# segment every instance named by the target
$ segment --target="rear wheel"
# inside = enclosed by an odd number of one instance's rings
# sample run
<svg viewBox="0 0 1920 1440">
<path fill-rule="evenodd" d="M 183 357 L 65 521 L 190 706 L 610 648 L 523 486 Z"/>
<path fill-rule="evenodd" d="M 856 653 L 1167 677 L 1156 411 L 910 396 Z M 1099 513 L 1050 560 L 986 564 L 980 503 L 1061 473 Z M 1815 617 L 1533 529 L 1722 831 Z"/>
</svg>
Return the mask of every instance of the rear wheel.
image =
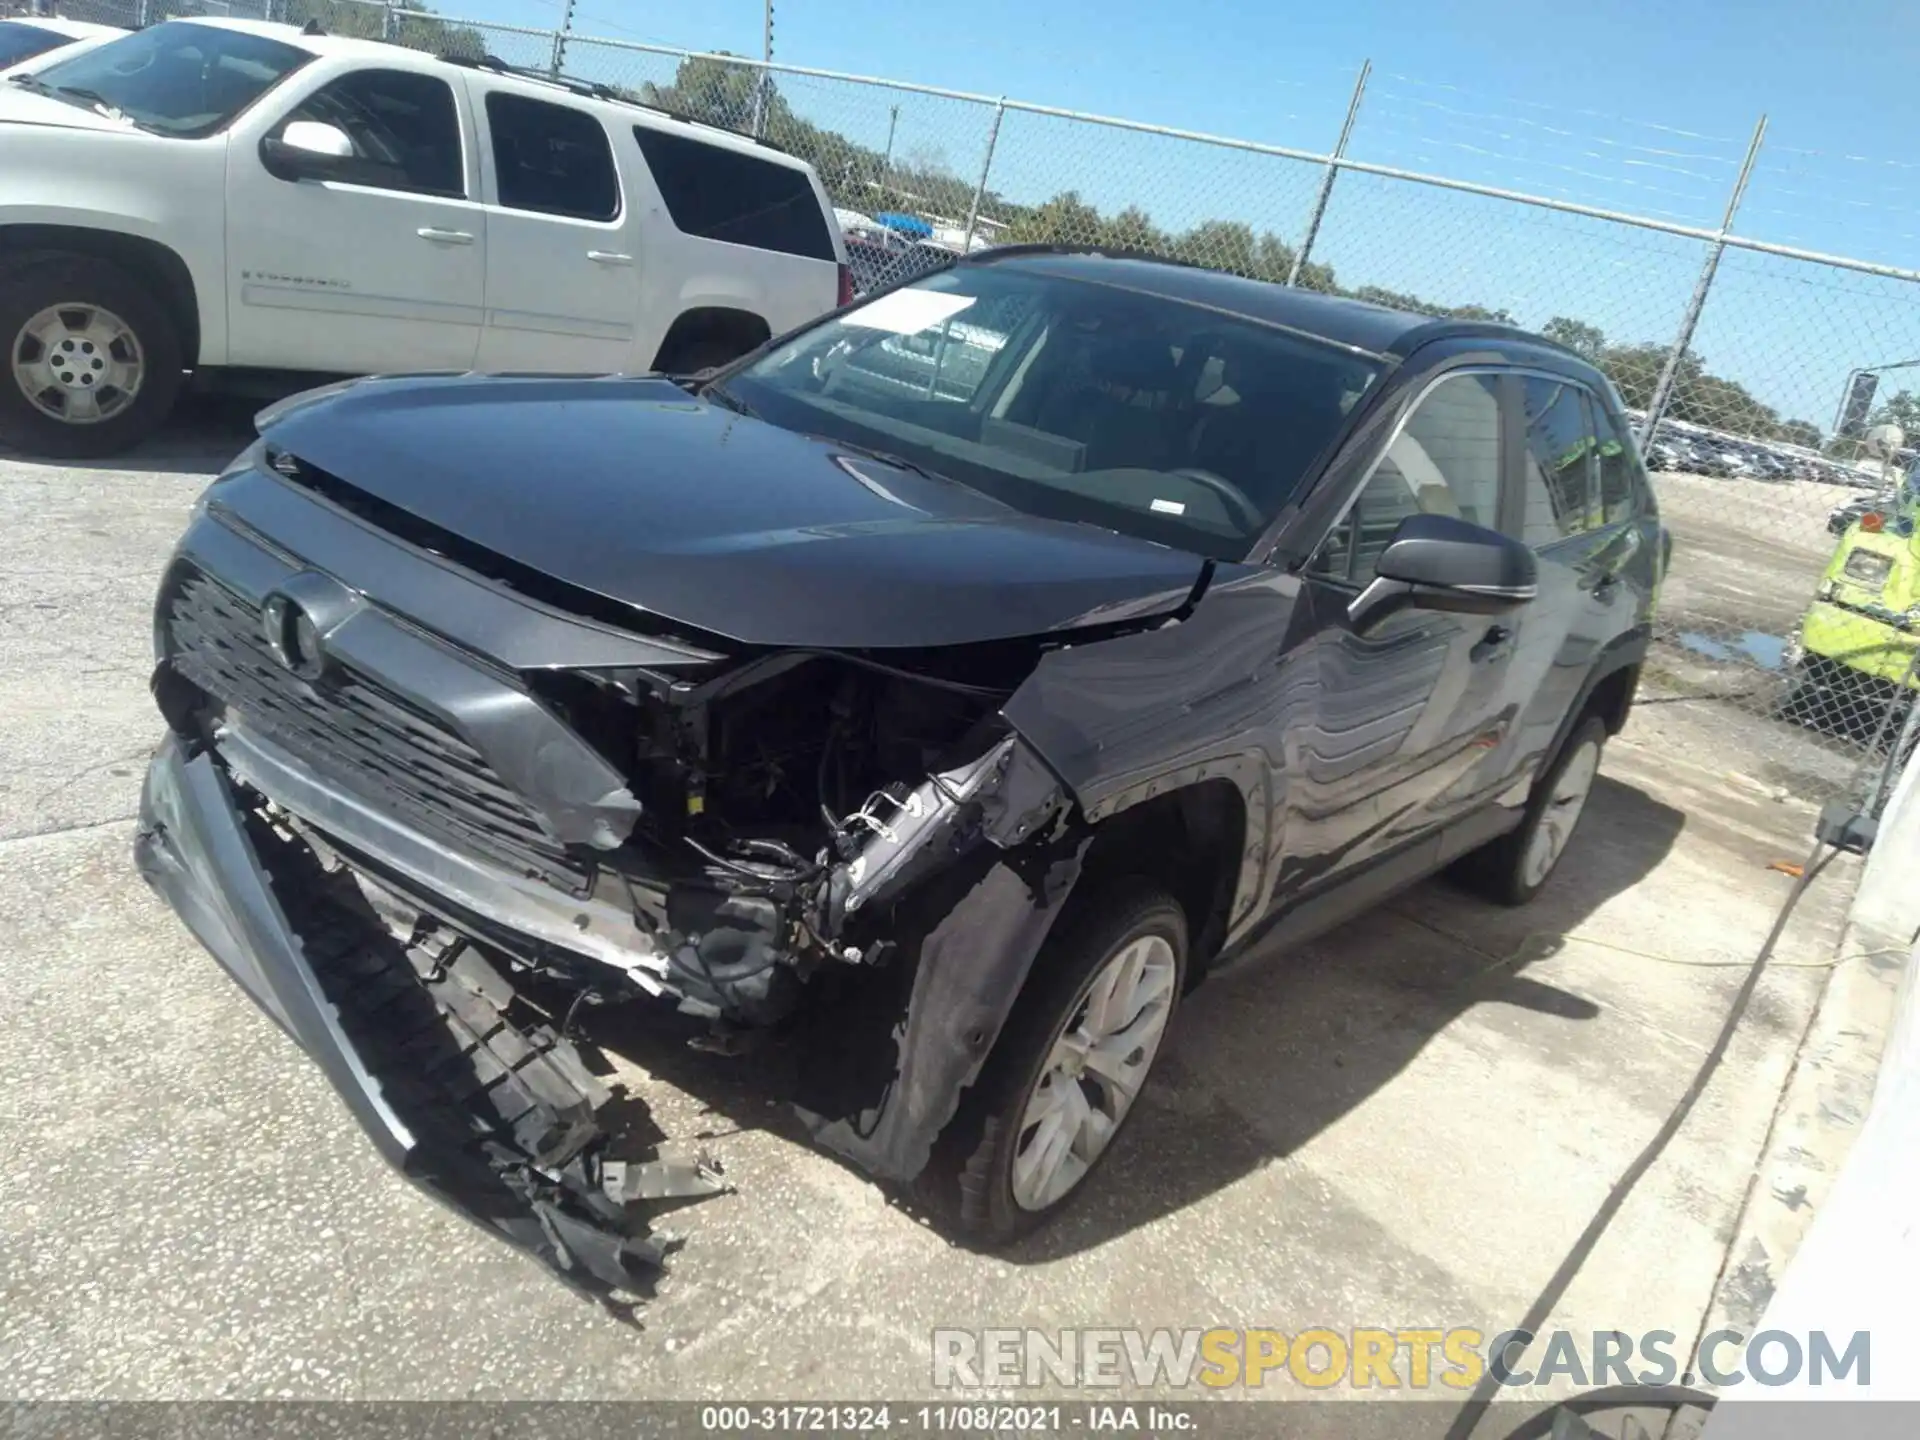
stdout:
<svg viewBox="0 0 1920 1440">
<path fill-rule="evenodd" d="M 0 273 L 0 341 L 7 346 L 0 372 L 0 437 L 30 453 L 65 458 L 111 455 L 129 448 L 154 430 L 169 414 L 182 382 L 182 352 L 175 324 L 149 290 L 116 265 L 88 256 L 66 256 Z"/>
<path fill-rule="evenodd" d="M 1582 816 L 1601 761 L 1607 730 L 1601 718 L 1589 714 L 1576 724 L 1552 765 L 1535 785 L 1520 826 L 1464 858 L 1455 871 L 1466 885 L 1495 902 L 1516 907 L 1531 900 L 1547 882 L 1564 854 Z"/>
<path fill-rule="evenodd" d="M 1183 989 L 1188 958 L 1185 913 L 1169 894 L 1148 882 L 1103 889 L 1068 928 L 1050 940 L 998 1043 L 944 1140 L 931 1177 L 957 1212 L 961 1232 L 988 1245 L 1004 1245 L 1045 1223 L 1081 1191 L 1123 1127 L 1152 1068 Z"/>
</svg>

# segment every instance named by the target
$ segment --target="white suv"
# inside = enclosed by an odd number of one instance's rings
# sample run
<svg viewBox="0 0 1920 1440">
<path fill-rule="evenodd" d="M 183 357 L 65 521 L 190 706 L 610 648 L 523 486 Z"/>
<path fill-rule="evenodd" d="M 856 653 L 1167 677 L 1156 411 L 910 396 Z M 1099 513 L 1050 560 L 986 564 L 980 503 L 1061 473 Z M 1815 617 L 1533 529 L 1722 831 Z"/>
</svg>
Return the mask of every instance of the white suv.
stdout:
<svg viewBox="0 0 1920 1440">
<path fill-rule="evenodd" d="M 38 67 L 82 52 L 128 33 L 123 27 L 72 20 L 56 17 L 28 16 L 10 17 L 0 16 L 0 77 L 17 69 Z"/>
<path fill-rule="evenodd" d="M 526 77 L 491 62 L 467 66 L 386 44 L 255 22 L 205 19 L 164 23 L 0 86 L 0 439 L 34 452 L 66 456 L 113 454 L 148 434 L 168 413 L 187 370 L 208 381 L 296 389 L 299 377 L 430 371 L 690 372 L 726 361 L 847 299 L 844 245 L 818 178 L 807 164 L 734 133 L 680 121 L 594 86 Z"/>
</svg>

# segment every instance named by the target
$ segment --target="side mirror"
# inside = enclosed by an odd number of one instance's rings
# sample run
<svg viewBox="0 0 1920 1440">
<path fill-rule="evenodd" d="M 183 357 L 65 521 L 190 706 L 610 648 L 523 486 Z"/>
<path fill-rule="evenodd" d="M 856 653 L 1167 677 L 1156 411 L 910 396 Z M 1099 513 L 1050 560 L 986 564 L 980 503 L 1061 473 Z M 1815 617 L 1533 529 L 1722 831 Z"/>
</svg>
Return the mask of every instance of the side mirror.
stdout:
<svg viewBox="0 0 1920 1440">
<path fill-rule="evenodd" d="M 342 129 L 328 123 L 312 121 L 292 121 L 287 124 L 279 136 L 265 138 L 261 144 L 262 163 L 270 173 L 281 179 L 326 178 L 339 173 L 343 163 L 354 159 L 353 141 Z"/>
<path fill-rule="evenodd" d="M 1537 593 L 1537 562 L 1530 548 L 1498 532 L 1457 518 L 1432 514 L 1416 514 L 1403 521 L 1375 565 L 1375 579 L 1349 607 L 1349 619 L 1357 631 L 1365 631 L 1404 607 L 1486 616 L 1508 612 L 1533 599 Z"/>
</svg>

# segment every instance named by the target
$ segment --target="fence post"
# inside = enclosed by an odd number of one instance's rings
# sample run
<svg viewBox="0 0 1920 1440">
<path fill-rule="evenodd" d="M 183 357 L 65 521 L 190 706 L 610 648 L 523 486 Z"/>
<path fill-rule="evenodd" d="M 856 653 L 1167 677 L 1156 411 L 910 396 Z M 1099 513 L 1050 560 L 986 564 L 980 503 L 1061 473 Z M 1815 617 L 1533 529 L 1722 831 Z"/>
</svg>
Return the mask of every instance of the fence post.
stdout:
<svg viewBox="0 0 1920 1440">
<path fill-rule="evenodd" d="M 575 0 L 566 0 L 560 26 L 554 33 L 550 67 L 550 77 L 557 79 L 562 73 L 574 10 Z"/>
<path fill-rule="evenodd" d="M 755 84 L 752 123 L 752 133 L 756 139 L 765 139 L 765 126 L 772 75 L 770 68 L 773 58 L 773 34 L 774 12 L 773 0 L 763 0 L 763 67 L 758 73 Z"/>
<path fill-rule="evenodd" d="M 390 42 L 395 39 L 399 29 L 397 17 L 397 0 L 386 0 L 383 11 L 382 26 L 382 39 Z"/>
<path fill-rule="evenodd" d="M 1768 124 L 1768 117 L 1763 114 L 1758 121 L 1726 207 L 1717 238 L 1711 242 L 1700 274 L 1683 315 L 1675 343 L 1664 364 L 1648 403 L 1639 438 L 1642 448 L 1650 444 L 1659 421 L 1670 403 L 1682 363 L 1689 349 L 1742 199 L 1760 150 Z"/>
<path fill-rule="evenodd" d="M 1006 101 L 1004 95 L 996 104 L 988 136 L 980 172 L 969 209 L 967 225 L 962 248 L 963 253 L 970 253 L 997 144 L 997 140 L 1006 107 Z"/>
<path fill-rule="evenodd" d="M 1286 283 L 1290 287 L 1298 284 L 1330 200 L 1340 161 L 1344 156 L 1370 75 L 1371 63 L 1370 59 L 1364 61 L 1358 76 L 1335 148 L 1329 157 L 1301 243 L 1297 249 Z"/>
</svg>

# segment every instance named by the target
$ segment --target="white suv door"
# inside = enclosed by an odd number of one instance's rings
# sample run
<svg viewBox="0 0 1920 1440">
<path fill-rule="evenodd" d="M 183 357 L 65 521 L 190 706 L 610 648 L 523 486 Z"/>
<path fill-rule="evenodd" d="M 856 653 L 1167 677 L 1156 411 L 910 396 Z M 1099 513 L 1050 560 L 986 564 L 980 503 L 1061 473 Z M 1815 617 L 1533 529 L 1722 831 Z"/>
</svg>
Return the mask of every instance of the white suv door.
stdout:
<svg viewBox="0 0 1920 1440">
<path fill-rule="evenodd" d="M 465 89 L 438 75 L 406 68 L 363 68 L 311 85 L 301 97 L 280 99 L 271 112 L 236 130 L 229 157 L 226 216 L 230 364 L 354 373 L 469 369 L 479 348 L 486 268 L 485 213 L 469 196 L 476 180 Z M 289 124 L 300 120 L 332 127 L 347 137 L 352 154 L 335 159 L 282 144 Z"/>
<path fill-rule="evenodd" d="M 486 317 L 478 369 L 609 373 L 634 368 L 633 346 L 640 301 L 637 197 L 624 198 L 609 136 L 600 118 L 591 110 L 494 87 L 475 75 L 467 83 L 486 135 L 484 175 L 489 250 L 485 286 Z"/>
</svg>

